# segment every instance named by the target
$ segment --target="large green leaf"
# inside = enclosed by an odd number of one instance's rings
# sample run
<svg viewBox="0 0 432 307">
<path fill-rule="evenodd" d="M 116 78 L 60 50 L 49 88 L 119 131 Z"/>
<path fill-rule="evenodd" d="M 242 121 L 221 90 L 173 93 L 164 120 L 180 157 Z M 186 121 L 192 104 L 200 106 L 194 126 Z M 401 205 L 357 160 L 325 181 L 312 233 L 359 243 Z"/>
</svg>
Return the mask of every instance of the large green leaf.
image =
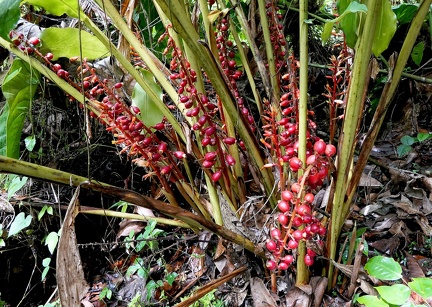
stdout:
<svg viewBox="0 0 432 307">
<path fill-rule="evenodd" d="M 411 55 L 411 57 L 413 61 L 416 65 L 420 65 L 421 62 L 423 57 L 423 54 L 425 46 L 424 42 L 419 42 L 413 49 Z"/>
<path fill-rule="evenodd" d="M 372 48 L 373 53 L 377 58 L 384 51 L 387 49 L 396 31 L 397 25 L 397 20 L 396 16 L 391 7 L 391 4 L 389 0 L 381 0 L 382 2 L 380 14 L 378 16 Z"/>
<path fill-rule="evenodd" d="M 415 15 L 418 9 L 418 4 L 411 4 L 403 3 L 393 8 L 393 10 L 396 15 L 399 25 L 410 23 Z"/>
<path fill-rule="evenodd" d="M 3 81 L 2 90 L 7 102 L 6 106 L 2 111 L 0 118 L 0 155 L 8 156 L 12 158 L 19 158 L 20 141 L 23 125 L 29 109 L 30 104 L 39 83 L 40 75 L 37 71 L 31 69 L 27 63 L 19 59 L 15 59 L 8 73 Z"/>
<path fill-rule="evenodd" d="M 155 102 L 150 99 L 150 97 L 142 88 L 138 83 L 136 83 L 133 90 L 132 97 L 132 105 L 136 106 L 140 109 L 141 113 L 137 117 L 148 127 L 154 126 L 156 124 L 161 122 L 163 118 L 163 114 L 157 106 Z M 153 76 L 150 72 L 145 70 L 141 70 L 144 80 L 149 84 L 152 89 L 160 98 L 162 100 L 163 95 L 161 87 L 156 83 Z"/>
<path fill-rule="evenodd" d="M 31 223 L 32 217 L 31 215 L 25 216 L 25 214 L 24 212 L 20 212 L 15 218 L 11 225 L 9 230 L 8 237 L 10 237 L 17 234 L 22 230 L 28 227 Z"/>
<path fill-rule="evenodd" d="M 60 16 L 64 14 L 74 18 L 78 18 L 78 2 L 75 0 L 24 0 L 23 2 L 31 4 L 39 7 L 43 7 L 47 11 L 52 14 L 56 16 Z"/>
<path fill-rule="evenodd" d="M 396 285 L 388 286 L 382 286 L 376 287 L 376 289 L 380 295 L 382 299 L 383 299 L 387 302 L 393 305 L 400 305 L 406 302 L 408 298 L 409 298 L 411 293 L 411 289 L 407 286 L 402 284 L 394 284 Z"/>
<path fill-rule="evenodd" d="M 375 256 L 368 261 L 365 266 L 366 271 L 372 276 L 378 279 L 383 280 L 396 280 L 402 278 L 402 270 L 400 265 L 392 258 L 385 257 L 381 256 Z"/>
<path fill-rule="evenodd" d="M 9 32 L 14 29 L 20 17 L 20 0 L 0 0 L 0 37 L 5 38 L 3 39 L 9 40 Z"/>
<path fill-rule="evenodd" d="M 357 299 L 357 302 L 366 306 L 367 307 L 388 307 L 389 305 L 382 300 L 375 296 L 369 295 L 365 295 L 360 297 Z"/>
<path fill-rule="evenodd" d="M 357 39 L 358 17 L 358 13 L 362 12 L 365 13 L 368 11 L 366 5 L 360 3 L 355 1 L 347 0 L 340 0 L 338 3 L 338 11 L 340 12 L 340 16 L 333 20 L 329 20 L 325 23 L 323 31 L 321 37 L 323 42 L 327 41 L 331 34 L 332 29 L 334 24 L 339 21 L 341 29 L 344 31 L 345 36 L 348 46 L 353 48 L 355 44 Z"/>
<path fill-rule="evenodd" d="M 413 278 L 413 281 L 408 283 L 408 286 L 414 291 L 422 297 L 426 299 L 432 297 L 432 279 L 428 278 Z"/>
<path fill-rule="evenodd" d="M 43 30 L 41 34 L 42 46 L 40 50 L 43 53 L 51 52 L 54 56 L 54 61 L 60 57 L 70 58 L 76 56 L 80 56 L 80 44 L 82 47 L 83 58 L 87 58 L 91 60 L 103 57 L 108 55 L 109 51 L 95 36 L 85 31 L 81 31 L 81 38 L 79 34 L 79 29 L 71 28 L 48 28 Z"/>
</svg>

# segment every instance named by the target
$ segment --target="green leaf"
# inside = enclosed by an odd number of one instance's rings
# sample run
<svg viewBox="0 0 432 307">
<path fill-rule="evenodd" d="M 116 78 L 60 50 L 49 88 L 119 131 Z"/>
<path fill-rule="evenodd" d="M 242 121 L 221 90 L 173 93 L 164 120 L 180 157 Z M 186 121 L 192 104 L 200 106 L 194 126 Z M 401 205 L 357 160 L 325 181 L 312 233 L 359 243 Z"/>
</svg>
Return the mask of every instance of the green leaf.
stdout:
<svg viewBox="0 0 432 307">
<path fill-rule="evenodd" d="M 358 35 L 357 35 L 359 24 L 359 14 L 355 14 L 355 12 L 359 11 L 367 12 L 367 7 L 363 4 L 361 4 L 356 1 L 348 0 L 339 0 L 337 3 L 337 8 L 340 16 L 338 17 L 340 20 L 339 26 L 343 31 L 345 36 L 346 42 L 349 47 L 354 48 L 357 40 Z"/>
<path fill-rule="evenodd" d="M 401 141 L 402 144 L 407 145 L 412 145 L 418 141 L 418 139 L 410 136 L 408 136 L 406 135 L 402 137 L 400 141 Z"/>
<path fill-rule="evenodd" d="M 31 101 L 37 89 L 39 82 L 40 76 L 39 72 L 31 69 L 27 63 L 19 59 L 15 59 L 4 80 L 3 81 L 2 90 L 7 102 L 2 112 L 0 119 L 0 155 L 6 156 L 12 158 L 19 159 L 20 142 L 24 121 L 27 115 Z"/>
<path fill-rule="evenodd" d="M 419 142 L 423 142 L 427 140 L 432 138 L 432 134 L 430 133 L 418 133 L 417 138 Z"/>
<path fill-rule="evenodd" d="M 321 36 L 321 39 L 324 44 L 330 37 L 332 32 L 332 31 L 334 23 L 333 21 L 327 21 L 324 26 Z"/>
<path fill-rule="evenodd" d="M 0 248 L 6 246 L 5 242 L 3 238 L 0 238 Z"/>
<path fill-rule="evenodd" d="M 112 291 L 113 290 L 109 289 L 106 285 L 102 290 L 100 294 L 99 295 L 99 299 L 101 299 L 101 300 L 105 298 L 109 299 L 107 300 L 111 299 L 112 295 Z"/>
<path fill-rule="evenodd" d="M 388 286 L 383 286 L 375 287 L 375 288 L 378 292 L 383 300 L 393 305 L 400 305 L 404 303 L 405 303 L 410 296 L 411 292 L 410 288 L 405 285 L 401 284 L 394 284 L 396 285 Z"/>
<path fill-rule="evenodd" d="M 152 101 L 149 96 L 142 88 L 138 83 L 136 83 L 133 90 L 132 95 L 132 105 L 136 106 L 140 109 L 141 113 L 137 117 L 148 127 L 154 126 L 156 124 L 161 122 L 163 118 L 163 114 L 157 106 L 156 104 L 157 102 Z M 156 83 L 154 78 L 151 72 L 142 69 L 140 70 L 145 81 L 160 98 L 162 100 L 163 95 L 161 87 Z"/>
<path fill-rule="evenodd" d="M 397 25 L 397 19 L 395 14 L 391 8 L 391 3 L 387 0 L 381 0 L 382 2 L 380 14 L 378 16 L 372 47 L 373 54 L 377 57 L 381 55 L 381 53 L 387 49 L 396 31 Z"/>
<path fill-rule="evenodd" d="M 47 28 L 41 32 L 41 36 L 42 46 L 39 50 L 44 54 L 50 52 L 54 55 L 54 60 L 63 57 L 70 58 L 76 56 L 80 56 L 80 44 L 82 47 L 82 56 L 91 60 L 100 58 L 108 55 L 109 51 L 100 41 L 97 37 L 85 31 L 81 30 L 81 37 L 79 36 L 80 30 L 75 28 Z"/>
<path fill-rule="evenodd" d="M 27 183 L 28 177 L 24 177 L 20 178 L 19 176 L 14 176 L 14 177 L 8 187 L 8 199 L 9 199 Z"/>
<path fill-rule="evenodd" d="M 392 258 L 385 257 L 381 256 L 375 256 L 368 261 L 365 266 L 366 271 L 372 276 L 378 279 L 383 280 L 396 280 L 402 278 L 402 270 L 400 265 Z"/>
<path fill-rule="evenodd" d="M 48 267 L 45 267 L 42 273 L 41 278 L 42 282 L 46 277 L 46 276 L 50 269 L 49 265 Z"/>
<path fill-rule="evenodd" d="M 406 155 L 412 151 L 412 147 L 411 146 L 402 144 L 397 147 L 397 153 L 399 157 L 402 157 Z"/>
<path fill-rule="evenodd" d="M 14 29 L 19 20 L 20 16 L 20 0 L 1 0 L 0 3 L 0 37 L 6 40 L 10 41 L 9 32 Z"/>
<path fill-rule="evenodd" d="M 47 257 L 49 258 L 44 258 L 42 262 L 43 267 L 45 267 L 49 266 L 50 262 L 51 262 L 51 258 Z"/>
<path fill-rule="evenodd" d="M 423 298 L 426 299 L 432 297 L 432 279 L 430 278 L 413 278 L 413 281 L 408 283 L 409 287 Z"/>
<path fill-rule="evenodd" d="M 178 275 L 176 272 L 172 272 L 170 273 L 166 276 L 166 280 L 169 285 L 171 286 L 175 280 Z"/>
<path fill-rule="evenodd" d="M 38 214 L 38 220 L 39 222 L 41 218 L 42 218 L 46 211 L 48 207 L 45 205 Z"/>
<path fill-rule="evenodd" d="M 393 10 L 396 16 L 399 23 L 399 25 L 410 23 L 415 15 L 418 9 L 418 5 L 414 4 L 410 4 L 404 3 L 393 8 Z"/>
<path fill-rule="evenodd" d="M 382 300 L 375 296 L 369 295 L 364 295 L 366 296 L 362 296 L 357 299 L 357 302 L 366 306 L 367 307 L 388 307 L 389 305 Z"/>
<path fill-rule="evenodd" d="M 57 232 L 52 232 L 48 234 L 45 241 L 45 245 L 47 245 L 49 250 L 52 255 L 57 245 L 59 237 Z"/>
<path fill-rule="evenodd" d="M 64 14 L 74 18 L 78 18 L 78 5 L 76 1 L 72 0 L 24 0 L 24 2 L 43 8 L 50 13 L 56 16 L 60 16 Z"/>
<path fill-rule="evenodd" d="M 30 136 L 29 136 L 24 139 L 26 149 L 29 151 L 32 151 L 33 150 L 36 143 L 36 139 L 34 135 Z"/>
<path fill-rule="evenodd" d="M 10 227 L 8 235 L 8 238 L 14 235 L 19 233 L 22 230 L 26 228 L 31 224 L 32 217 L 33 216 L 29 215 L 26 217 L 24 212 L 20 212 L 15 218 Z"/>
<path fill-rule="evenodd" d="M 420 42 L 414 46 L 412 51 L 411 54 L 411 58 L 416 65 L 420 65 L 420 62 L 421 64 L 423 58 L 423 54 L 425 46 L 424 42 Z"/>
</svg>

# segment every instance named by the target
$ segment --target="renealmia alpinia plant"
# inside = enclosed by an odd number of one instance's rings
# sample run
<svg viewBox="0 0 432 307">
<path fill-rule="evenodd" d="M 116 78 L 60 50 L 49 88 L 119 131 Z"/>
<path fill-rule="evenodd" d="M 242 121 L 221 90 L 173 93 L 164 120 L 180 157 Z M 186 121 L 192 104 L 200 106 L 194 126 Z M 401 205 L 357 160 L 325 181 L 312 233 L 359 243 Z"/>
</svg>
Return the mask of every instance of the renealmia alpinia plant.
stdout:
<svg viewBox="0 0 432 307">
<path fill-rule="evenodd" d="M 368 64 L 372 52 L 377 56 L 386 48 L 394 32 L 396 22 L 388 0 L 370 0 L 360 3 L 347 0 L 338 2 L 339 17 L 324 26 L 323 37 L 328 37 L 334 23 L 339 22 L 349 45 L 354 51 L 352 68 L 348 64 L 349 49 L 344 45 L 340 56 L 331 60 L 332 77 L 325 93 L 331 108 L 330 122 L 334 124 L 337 104 L 345 104 L 344 123 L 338 147 L 340 151 L 336 163 L 335 125 L 330 125 L 330 140 L 325 141 L 316 136 L 317 126 L 313 119 L 313 113 L 307 110 L 308 24 L 307 1 L 300 1 L 300 62 L 290 51 L 283 29 L 283 12 L 274 1 L 258 0 L 258 10 L 263 36 L 262 45 L 258 45 L 241 4 L 199 0 L 201 15 L 191 15 L 188 6 L 177 0 L 155 0 L 154 4 L 167 29 L 158 42 L 166 41 L 165 57 L 169 62 L 168 68 L 143 45 L 110 1 L 100 0 L 96 1 L 128 42 L 138 61 L 131 62 L 79 7 L 78 3 L 62 0 L 40 1 L 30 0 L 25 2 L 43 7 L 55 15 L 65 14 L 80 19 L 82 24 L 97 37 L 124 70 L 136 81 L 163 116 L 159 122 L 149 125 L 145 120 L 145 112 L 119 94 L 124 84 L 113 80 L 102 80 L 86 59 L 77 55 L 70 60 L 81 63 L 75 77 L 52 59 L 57 58 L 51 53 L 40 53 L 40 47 L 49 48 L 41 38 L 27 38 L 13 30 L 19 17 L 19 1 L 4 3 L 12 14 L 0 31 L 0 44 L 59 86 L 74 100 L 84 106 L 113 133 L 117 145 L 137 164 L 146 168 L 149 176 L 157 178 L 167 206 L 178 207 L 178 201 L 173 192 L 178 190 L 194 214 L 179 214 L 180 225 L 195 228 L 207 228 L 267 259 L 267 269 L 285 271 L 297 260 L 297 284 L 307 283 L 307 267 L 313 264 L 316 253 L 322 251 L 326 233 L 327 251 L 323 256 L 335 260 L 337 241 L 363 167 L 387 108 L 431 1 L 423 1 L 412 23 L 410 35 L 390 70 L 391 74 L 370 132 L 369 146 L 364 146 L 352 177 L 354 147 L 361 116 L 361 108 L 367 88 Z M 278 209 L 268 227 L 270 231 L 265 253 L 248 238 L 224 228 L 221 203 L 238 215 L 249 194 L 244 182 L 251 179 L 258 181 L 270 207 Z M 313 204 L 315 195 L 325 183 L 331 183 L 333 197 L 323 215 L 315 212 Z M 264 89 L 261 94 L 255 87 L 256 78 L 245 54 L 234 22 L 240 26 L 244 39 L 253 54 Z M 198 164 L 203 172 L 207 193 L 202 194 L 190 169 L 191 164 Z M 246 78 L 251 86 L 254 102 L 249 104 L 238 88 L 238 80 Z M 147 76 L 150 72 L 165 95 L 159 95 Z M 305 248 L 305 241 L 314 242 L 318 248 Z M 3 160 L 0 170 L 8 170 L 7 160 Z M 161 210 L 172 218 L 172 210 Z M 203 28 L 199 27 L 196 18 L 202 20 Z M 61 181 L 48 175 L 47 179 Z M 251 111 L 250 104 L 259 111 Z"/>
</svg>

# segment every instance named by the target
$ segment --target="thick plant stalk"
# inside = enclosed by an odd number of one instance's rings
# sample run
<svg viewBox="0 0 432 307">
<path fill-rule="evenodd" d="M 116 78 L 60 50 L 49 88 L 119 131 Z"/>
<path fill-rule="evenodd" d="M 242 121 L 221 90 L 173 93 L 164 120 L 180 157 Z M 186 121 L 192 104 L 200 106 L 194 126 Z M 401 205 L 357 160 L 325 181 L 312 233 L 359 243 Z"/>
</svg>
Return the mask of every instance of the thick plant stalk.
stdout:
<svg viewBox="0 0 432 307">
<path fill-rule="evenodd" d="M 410 56 L 411 52 L 427 14 L 432 1 L 430 0 L 424 0 L 421 4 L 415 16 L 412 21 L 405 40 L 396 61 L 393 72 L 390 67 L 388 82 L 385 85 L 377 108 L 375 112 L 373 120 L 364 142 L 357 162 L 354 170 L 353 175 L 348 192 L 348 198 L 346 203 L 350 203 L 353 197 L 360 180 L 361 174 L 367 162 L 370 152 L 377 137 L 380 129 L 385 117 L 388 108 L 391 102 L 402 75 L 403 70 Z"/>
<path fill-rule="evenodd" d="M 308 92 L 308 24 L 305 22 L 308 17 L 308 0 L 300 0 L 300 12 L 299 16 L 300 22 L 300 86 L 299 84 L 300 95 L 298 112 L 299 122 L 299 138 L 298 157 L 302 162 L 303 166 L 306 166 L 307 122 L 308 116 L 307 112 Z M 298 286 L 303 285 L 308 283 L 309 275 L 308 269 L 304 261 L 306 250 L 306 241 L 300 241 L 298 248 L 297 273 L 296 284 Z M 299 177 L 303 175 L 303 170 L 300 168 L 298 175 Z"/>
<path fill-rule="evenodd" d="M 331 260 L 335 260 L 338 240 L 350 204 L 345 202 L 346 198 L 348 177 L 352 166 L 357 126 L 361 113 L 360 111 L 362 104 L 364 89 L 366 82 L 368 68 L 374 35 L 370 34 L 375 32 L 377 15 L 383 1 L 389 1 L 387 0 L 369 0 L 367 4 L 368 10 L 364 26 L 358 39 L 354 64 L 344 118 L 344 122 L 342 134 L 339 140 L 339 149 L 336 179 L 331 220 L 330 236 L 329 255 Z M 329 276 L 331 282 L 333 275 L 333 266 L 330 261 Z"/>
</svg>

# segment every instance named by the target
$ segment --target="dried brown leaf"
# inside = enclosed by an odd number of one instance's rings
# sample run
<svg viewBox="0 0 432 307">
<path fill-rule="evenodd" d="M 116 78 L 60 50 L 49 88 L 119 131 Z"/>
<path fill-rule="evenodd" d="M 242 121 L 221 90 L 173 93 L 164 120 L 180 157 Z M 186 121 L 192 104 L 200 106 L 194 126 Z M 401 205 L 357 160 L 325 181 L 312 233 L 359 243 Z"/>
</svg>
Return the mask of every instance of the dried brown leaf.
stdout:
<svg viewBox="0 0 432 307">
<path fill-rule="evenodd" d="M 253 277 L 255 278 L 251 278 L 250 285 L 253 302 L 253 306 L 258 307 L 264 306 L 273 307 L 277 307 L 277 303 L 268 290 L 261 279 L 257 277 Z"/>
<path fill-rule="evenodd" d="M 60 299 L 62 306 L 80 306 L 80 301 L 85 295 L 89 287 L 85 280 L 75 232 L 75 218 L 79 211 L 79 202 L 78 198 L 80 191 L 79 186 L 75 191 L 74 195 L 70 202 L 64 221 L 60 238 L 58 244 L 56 270 L 57 281 Z"/>
<path fill-rule="evenodd" d="M 409 272 L 408 276 L 410 279 L 415 278 L 425 277 L 425 275 L 417 260 L 410 254 L 407 252 L 405 252 L 406 257 L 407 261 L 407 265 L 408 271 Z"/>
</svg>

